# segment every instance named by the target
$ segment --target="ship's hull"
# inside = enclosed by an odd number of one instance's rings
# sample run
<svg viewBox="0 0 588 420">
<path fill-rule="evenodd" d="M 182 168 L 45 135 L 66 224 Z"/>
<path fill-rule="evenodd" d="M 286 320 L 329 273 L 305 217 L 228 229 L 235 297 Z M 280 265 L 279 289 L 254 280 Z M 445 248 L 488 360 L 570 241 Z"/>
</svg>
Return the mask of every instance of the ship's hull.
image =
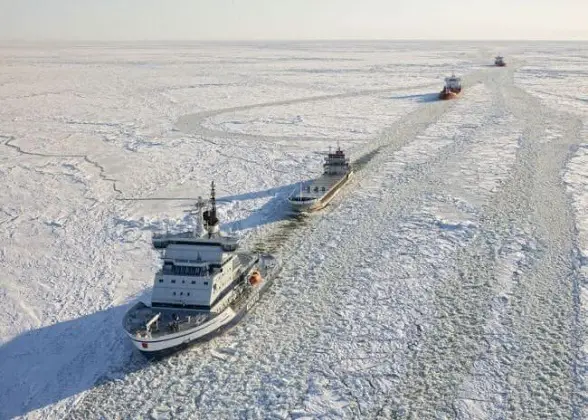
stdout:
<svg viewBox="0 0 588 420">
<path fill-rule="evenodd" d="M 461 90 L 456 91 L 450 90 L 442 90 L 439 95 L 439 99 L 443 100 L 447 100 L 457 98 L 461 91 Z"/>
<path fill-rule="evenodd" d="M 160 356 L 180 349 L 196 341 L 204 339 L 216 332 L 224 326 L 233 321 L 237 314 L 228 307 L 225 311 L 206 322 L 194 328 L 175 334 L 154 339 L 148 338 L 139 338 L 127 331 L 127 335 L 135 347 L 143 353 L 152 356 Z M 137 305 L 130 310 L 137 309 Z"/>
<path fill-rule="evenodd" d="M 288 199 L 292 209 L 297 212 L 310 212 L 319 210 L 328 205 L 330 201 L 334 198 L 339 191 L 353 176 L 353 171 L 349 171 L 337 181 L 326 191 L 322 195 L 305 200 L 300 200 L 297 190 L 294 190 Z"/>
<path fill-rule="evenodd" d="M 495 63 L 495 66 L 501 67 L 505 67 L 506 65 L 506 63 Z"/>
<path fill-rule="evenodd" d="M 296 212 L 309 212 L 313 211 L 318 210 L 322 208 L 319 198 L 315 199 L 311 199 L 304 201 L 299 201 L 289 200 L 290 205 L 292 209 Z"/>
<path fill-rule="evenodd" d="M 220 313 L 207 321 L 190 329 L 180 332 L 152 338 L 144 337 L 139 337 L 125 329 L 127 335 L 135 347 L 146 356 L 159 358 L 176 352 L 192 344 L 210 339 L 239 322 L 244 316 L 258 301 L 273 283 L 281 267 L 277 265 L 269 269 L 263 270 L 264 278 L 263 282 L 256 287 L 251 287 L 245 295 L 238 299 Z M 128 313 L 146 306 L 140 302 L 128 311 Z M 170 308 L 157 308 L 156 312 L 175 312 Z"/>
</svg>

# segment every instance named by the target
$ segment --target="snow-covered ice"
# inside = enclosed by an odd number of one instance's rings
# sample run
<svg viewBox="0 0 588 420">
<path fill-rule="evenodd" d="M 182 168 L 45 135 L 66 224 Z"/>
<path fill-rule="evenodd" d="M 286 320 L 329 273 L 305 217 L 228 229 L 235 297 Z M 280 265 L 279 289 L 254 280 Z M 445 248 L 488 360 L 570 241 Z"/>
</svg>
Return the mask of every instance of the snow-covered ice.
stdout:
<svg viewBox="0 0 588 420">
<path fill-rule="evenodd" d="M 588 105 L 586 43 L 271 42 L 267 43 L 0 45 L 0 239 L 0 298 L 0 418 L 460 418 L 588 418 L 587 276 L 588 234 Z M 158 362 L 148 362 L 127 343 L 119 322 L 132 301 L 148 296 L 158 258 L 150 248 L 151 231 L 183 229 L 192 222 L 184 212 L 198 195 L 205 196 L 211 179 L 217 181 L 220 213 L 226 228 L 242 236 L 248 247 L 264 242 L 285 261 L 285 268 L 272 290 L 242 322 L 227 333 Z M 326 210 L 301 220 L 288 220 L 284 198 L 298 181 L 320 174 L 322 153 L 339 142 L 357 163 L 357 175 Z M 464 76 L 465 91 L 457 101 L 436 101 L 434 97 L 451 71 Z M 507 68 L 490 66 L 498 52 L 507 58 Z"/>
</svg>

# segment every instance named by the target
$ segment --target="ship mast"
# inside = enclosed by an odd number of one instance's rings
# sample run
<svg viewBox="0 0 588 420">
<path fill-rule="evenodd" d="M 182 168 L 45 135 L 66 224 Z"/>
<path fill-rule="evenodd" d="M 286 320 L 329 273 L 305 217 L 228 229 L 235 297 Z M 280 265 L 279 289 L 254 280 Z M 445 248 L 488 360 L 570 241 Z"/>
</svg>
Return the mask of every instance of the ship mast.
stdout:
<svg viewBox="0 0 588 420">
<path fill-rule="evenodd" d="M 201 214 L 203 214 L 203 218 L 205 222 L 205 227 L 209 238 L 216 234 L 218 234 L 220 230 L 218 225 L 219 221 L 217 215 L 215 189 L 214 180 L 211 183 L 211 191 L 210 202 L 211 206 L 210 210 L 205 211 Z"/>
<path fill-rule="evenodd" d="M 210 200 L 211 204 L 211 224 L 216 224 L 218 223 L 218 219 L 216 215 L 216 205 L 215 188 L 214 181 L 212 181 L 211 184 L 211 196 Z"/>
</svg>

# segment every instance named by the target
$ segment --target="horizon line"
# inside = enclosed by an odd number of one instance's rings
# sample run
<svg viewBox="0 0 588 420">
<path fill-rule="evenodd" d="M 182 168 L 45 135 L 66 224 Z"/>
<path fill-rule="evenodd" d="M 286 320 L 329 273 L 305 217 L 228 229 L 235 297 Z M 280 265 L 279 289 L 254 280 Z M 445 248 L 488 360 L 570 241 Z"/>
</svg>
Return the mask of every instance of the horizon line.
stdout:
<svg viewBox="0 0 588 420">
<path fill-rule="evenodd" d="M 555 38 L 551 39 L 547 38 L 543 39 L 539 38 L 510 38 L 506 39 L 476 38 L 471 39 L 461 38 L 443 38 L 439 39 L 425 38 L 303 38 L 299 39 L 287 38 L 276 38 L 260 39 L 256 38 L 246 39 L 141 39 L 106 39 L 102 40 L 98 39 L 65 39 L 61 38 L 33 39 L 22 38 L 4 39 L 0 38 L 0 43 L 49 43 L 53 42 L 64 43 L 155 43 L 229 43 L 250 43 L 273 42 L 383 42 L 588 42 L 588 38 L 581 38 L 561 39 Z"/>
</svg>

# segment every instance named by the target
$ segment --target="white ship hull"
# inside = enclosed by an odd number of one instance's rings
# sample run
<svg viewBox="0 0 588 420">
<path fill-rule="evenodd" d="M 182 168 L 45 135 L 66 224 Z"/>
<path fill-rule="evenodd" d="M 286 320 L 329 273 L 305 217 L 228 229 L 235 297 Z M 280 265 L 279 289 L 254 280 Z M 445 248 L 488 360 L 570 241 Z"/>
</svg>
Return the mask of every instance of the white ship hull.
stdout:
<svg viewBox="0 0 588 420">
<path fill-rule="evenodd" d="M 182 347 L 196 341 L 203 339 L 216 332 L 236 319 L 237 314 L 230 307 L 210 320 L 202 324 L 191 329 L 162 337 L 153 339 L 145 337 L 141 338 L 131 334 L 127 330 L 127 334 L 136 348 L 142 352 L 148 354 L 155 354 Z M 138 304 L 132 310 L 137 308 Z"/>
</svg>

